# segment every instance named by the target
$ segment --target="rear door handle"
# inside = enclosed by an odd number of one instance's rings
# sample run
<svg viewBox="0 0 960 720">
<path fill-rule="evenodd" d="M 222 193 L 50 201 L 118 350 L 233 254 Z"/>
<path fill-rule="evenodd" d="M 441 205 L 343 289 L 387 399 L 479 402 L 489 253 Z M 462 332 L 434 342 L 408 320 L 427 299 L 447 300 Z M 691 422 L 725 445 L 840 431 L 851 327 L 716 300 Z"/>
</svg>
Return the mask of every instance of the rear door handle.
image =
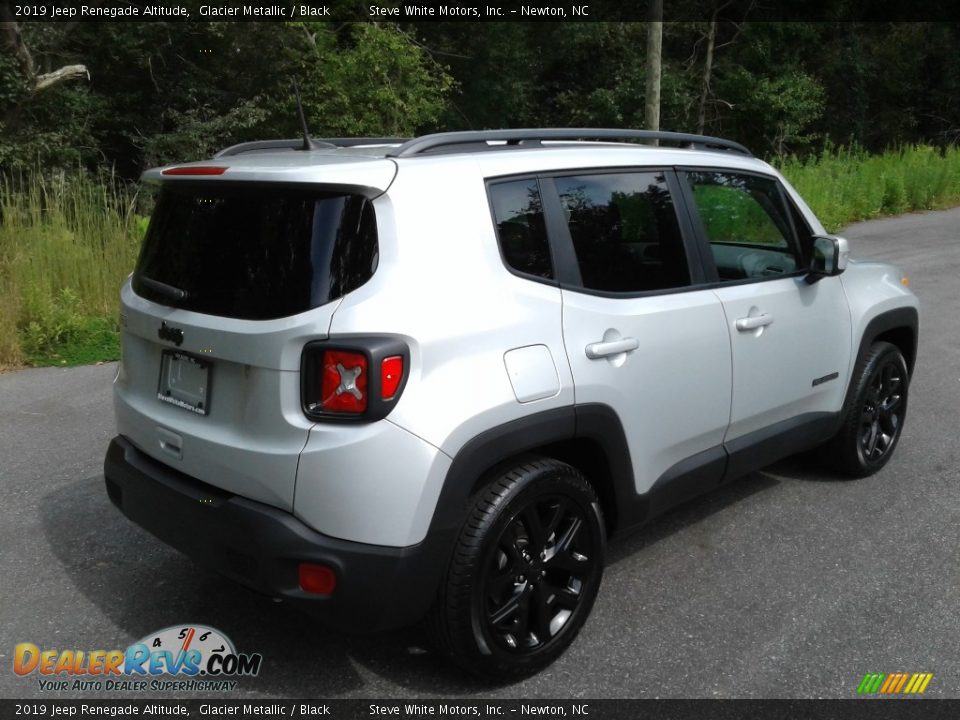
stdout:
<svg viewBox="0 0 960 720">
<path fill-rule="evenodd" d="M 745 332 L 769 325 L 774 322 L 774 317 L 769 314 L 765 313 L 760 315 L 737 319 L 735 324 L 738 331 Z"/>
<path fill-rule="evenodd" d="M 639 348 L 639 341 L 634 338 L 627 337 L 618 340 L 606 342 L 598 342 L 587 345 L 585 349 L 586 356 L 590 359 L 598 359 L 631 351 Z"/>
</svg>

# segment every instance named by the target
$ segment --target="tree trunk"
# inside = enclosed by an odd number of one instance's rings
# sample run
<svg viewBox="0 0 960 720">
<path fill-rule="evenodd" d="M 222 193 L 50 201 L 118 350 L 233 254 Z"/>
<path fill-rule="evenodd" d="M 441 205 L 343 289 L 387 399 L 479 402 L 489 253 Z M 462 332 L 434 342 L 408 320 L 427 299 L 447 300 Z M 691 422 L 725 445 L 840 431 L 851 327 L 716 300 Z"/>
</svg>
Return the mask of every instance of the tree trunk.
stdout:
<svg viewBox="0 0 960 720">
<path fill-rule="evenodd" d="M 663 0 L 652 0 L 650 8 L 650 20 L 647 33 L 646 81 L 645 104 L 645 123 L 647 130 L 660 130 L 660 95 L 662 64 Z"/>
<path fill-rule="evenodd" d="M 715 13 L 713 18 L 710 22 L 707 38 L 707 46 L 698 112 L 697 131 L 698 134 L 703 134 L 705 130 L 706 112 L 707 103 L 709 96 L 717 22 Z"/>
</svg>

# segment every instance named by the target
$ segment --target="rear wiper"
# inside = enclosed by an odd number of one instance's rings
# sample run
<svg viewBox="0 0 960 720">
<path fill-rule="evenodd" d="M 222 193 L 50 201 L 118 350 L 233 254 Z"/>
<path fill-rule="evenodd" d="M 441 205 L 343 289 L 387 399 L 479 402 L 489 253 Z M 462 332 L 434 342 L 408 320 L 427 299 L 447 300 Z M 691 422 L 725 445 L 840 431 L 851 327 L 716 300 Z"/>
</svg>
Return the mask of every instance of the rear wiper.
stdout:
<svg viewBox="0 0 960 720">
<path fill-rule="evenodd" d="M 188 292 L 165 283 L 140 275 L 138 279 L 142 283 L 153 290 L 167 297 L 172 300 L 179 302 L 186 300 L 188 296 Z"/>
</svg>

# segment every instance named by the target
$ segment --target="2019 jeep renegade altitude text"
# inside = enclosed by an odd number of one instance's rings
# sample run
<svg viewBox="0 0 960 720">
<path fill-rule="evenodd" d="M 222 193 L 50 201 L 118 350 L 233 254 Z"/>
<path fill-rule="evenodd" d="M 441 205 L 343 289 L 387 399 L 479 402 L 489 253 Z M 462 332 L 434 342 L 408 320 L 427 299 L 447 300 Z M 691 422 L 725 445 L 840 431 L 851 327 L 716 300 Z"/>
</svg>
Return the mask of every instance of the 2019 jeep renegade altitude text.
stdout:
<svg viewBox="0 0 960 720">
<path fill-rule="evenodd" d="M 160 183 L 159 198 L 136 270 L 122 289 L 123 358 L 114 387 L 118 431 L 104 461 L 108 496 L 129 518 L 185 553 L 246 585 L 313 609 L 320 617 L 364 630 L 400 626 L 430 616 L 442 644 L 465 668 L 497 678 L 524 675 L 555 660 L 582 627 L 600 587 L 606 540 L 705 490 L 800 450 L 822 445 L 838 469 L 856 477 L 876 472 L 890 459 L 902 430 L 918 332 L 917 303 L 894 266 L 847 261 L 846 241 L 830 237 L 784 177 L 735 143 L 707 137 L 637 131 L 549 129 L 437 134 L 408 141 L 376 139 L 333 140 L 300 151 L 295 140 L 235 145 L 208 161 L 148 171 L 145 180 Z M 672 148 L 628 142 L 655 137 Z"/>
</svg>

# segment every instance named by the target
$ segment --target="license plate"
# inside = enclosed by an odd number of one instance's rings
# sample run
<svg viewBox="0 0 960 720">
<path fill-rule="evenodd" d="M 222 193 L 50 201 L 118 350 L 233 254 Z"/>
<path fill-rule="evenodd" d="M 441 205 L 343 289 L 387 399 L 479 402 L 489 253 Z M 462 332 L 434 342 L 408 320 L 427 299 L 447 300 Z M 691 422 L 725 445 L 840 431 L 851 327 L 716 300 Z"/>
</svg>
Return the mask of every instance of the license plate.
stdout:
<svg viewBox="0 0 960 720">
<path fill-rule="evenodd" d="M 206 415 L 209 410 L 210 382 L 211 374 L 210 363 L 176 351 L 164 350 L 162 356 L 158 395 L 158 399 L 200 415 Z"/>
</svg>

